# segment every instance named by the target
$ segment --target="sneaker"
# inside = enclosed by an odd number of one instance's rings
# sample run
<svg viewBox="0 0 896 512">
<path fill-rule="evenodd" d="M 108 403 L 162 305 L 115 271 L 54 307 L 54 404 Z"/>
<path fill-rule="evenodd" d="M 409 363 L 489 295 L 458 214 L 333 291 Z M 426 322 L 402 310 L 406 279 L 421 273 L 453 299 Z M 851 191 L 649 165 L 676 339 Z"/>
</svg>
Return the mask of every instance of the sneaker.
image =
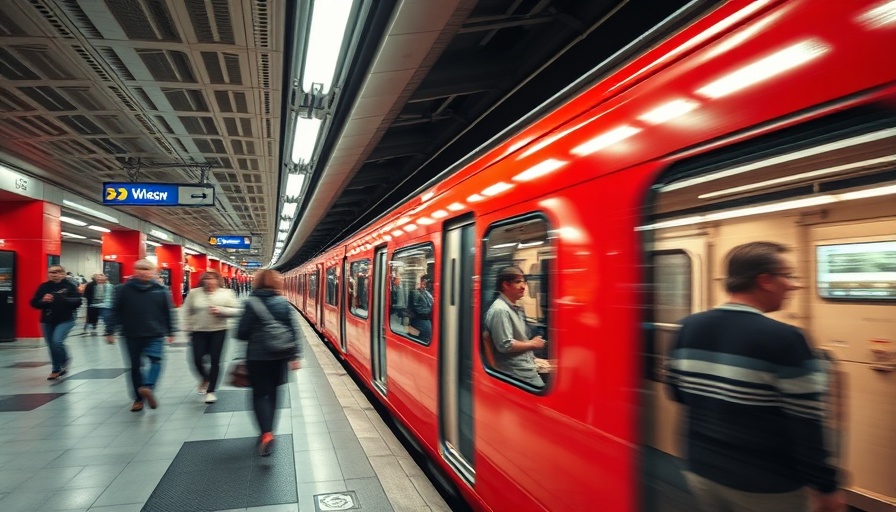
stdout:
<svg viewBox="0 0 896 512">
<path fill-rule="evenodd" d="M 205 396 L 205 403 L 208 404 L 213 404 L 217 402 L 217 398 L 214 393 L 210 392 L 207 392 Z"/>
<path fill-rule="evenodd" d="M 138 393 L 147 403 L 151 409 L 157 409 L 158 403 L 151 388 L 144 386 L 139 388 L 138 389 Z"/>
<path fill-rule="evenodd" d="M 60 377 L 62 373 L 59 371 L 53 371 L 55 372 L 51 372 L 47 378 L 47 380 L 55 380 L 59 378 Z"/>
<path fill-rule="evenodd" d="M 273 434 L 271 432 L 267 432 L 262 434 L 259 445 L 259 454 L 263 457 L 270 456 L 273 450 L 274 438 Z"/>
<path fill-rule="evenodd" d="M 144 406 L 143 402 L 138 400 L 133 403 L 131 408 L 130 411 L 133 412 L 138 412 L 143 410 Z"/>
<path fill-rule="evenodd" d="M 200 383 L 200 384 L 197 388 L 197 393 L 203 395 L 207 393 L 208 384 L 210 384 L 206 381 L 204 381 Z"/>
<path fill-rule="evenodd" d="M 68 372 L 68 371 L 65 367 L 58 372 L 58 376 L 61 377 L 67 374 Z"/>
</svg>

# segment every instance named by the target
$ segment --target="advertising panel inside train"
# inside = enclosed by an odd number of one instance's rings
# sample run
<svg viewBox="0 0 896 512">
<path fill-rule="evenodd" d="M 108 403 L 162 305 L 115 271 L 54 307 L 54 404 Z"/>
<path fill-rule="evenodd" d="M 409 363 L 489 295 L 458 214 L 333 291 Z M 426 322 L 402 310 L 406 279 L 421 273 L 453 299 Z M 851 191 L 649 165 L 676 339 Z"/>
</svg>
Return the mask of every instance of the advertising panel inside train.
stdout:
<svg viewBox="0 0 896 512">
<path fill-rule="evenodd" d="M 896 300 L 896 241 L 884 241 L 880 242 L 850 243 L 817 246 L 817 254 L 818 268 L 817 273 L 818 293 L 822 298 L 833 299 L 864 300 Z"/>
</svg>

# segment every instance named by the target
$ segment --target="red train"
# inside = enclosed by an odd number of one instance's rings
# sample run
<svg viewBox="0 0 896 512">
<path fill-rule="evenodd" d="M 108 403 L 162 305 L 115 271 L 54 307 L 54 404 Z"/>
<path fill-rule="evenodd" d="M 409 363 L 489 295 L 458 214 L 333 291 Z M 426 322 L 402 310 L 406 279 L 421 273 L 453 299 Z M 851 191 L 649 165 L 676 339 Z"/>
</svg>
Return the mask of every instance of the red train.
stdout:
<svg viewBox="0 0 896 512">
<path fill-rule="evenodd" d="M 744 241 L 762 239 L 784 242 L 794 249 L 805 286 L 776 317 L 804 328 L 834 359 L 831 428 L 837 434 L 839 462 L 847 471 L 850 504 L 864 510 L 893 510 L 896 500 L 892 461 L 896 459 L 896 269 L 896 143 L 896 2 L 876 0 L 731 1 L 707 14 L 587 86 L 561 106 L 492 145 L 448 176 L 318 257 L 287 273 L 288 296 L 363 380 L 474 508 L 483 510 L 622 511 L 687 509 L 688 497 L 676 468 L 681 449 L 677 406 L 665 398 L 660 378 L 663 355 L 681 316 L 722 302 L 721 259 L 728 249 Z M 483 315 L 493 300 L 496 270 L 511 263 L 526 271 L 529 286 L 522 302 L 530 329 L 546 338 L 544 386 L 534 386 L 496 368 L 490 345 L 483 342 Z M 424 276 L 431 278 L 432 314 L 406 314 Z"/>
</svg>

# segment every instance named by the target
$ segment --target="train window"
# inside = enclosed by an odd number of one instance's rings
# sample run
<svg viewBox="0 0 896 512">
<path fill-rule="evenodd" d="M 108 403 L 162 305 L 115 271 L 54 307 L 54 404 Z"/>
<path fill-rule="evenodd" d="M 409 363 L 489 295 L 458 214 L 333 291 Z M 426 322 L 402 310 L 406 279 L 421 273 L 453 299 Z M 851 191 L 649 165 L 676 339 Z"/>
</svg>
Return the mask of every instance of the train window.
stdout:
<svg viewBox="0 0 896 512">
<path fill-rule="evenodd" d="M 368 318 L 369 284 L 369 275 L 370 259 L 365 259 L 350 263 L 350 272 L 348 282 L 348 292 L 349 310 L 355 316 L 362 318 Z"/>
<path fill-rule="evenodd" d="M 336 266 L 326 269 L 326 289 L 325 300 L 326 304 L 336 306 L 338 301 L 338 280 Z"/>
<path fill-rule="evenodd" d="M 429 344 L 432 337 L 432 321 L 435 310 L 432 283 L 435 268 L 434 249 L 432 244 L 425 244 L 395 251 L 390 262 L 391 271 L 390 294 L 389 302 L 390 308 L 389 323 L 391 330 L 395 333 L 424 344 Z"/>
<path fill-rule="evenodd" d="M 538 337 L 547 341 L 550 330 L 550 295 L 549 278 L 554 270 L 553 264 L 556 256 L 547 221 L 538 215 L 527 216 L 495 224 L 489 228 L 484 243 L 482 274 L 482 356 L 492 375 L 503 378 L 528 390 L 544 388 L 557 366 L 552 358 L 554 342 L 531 350 L 520 350 L 517 344 L 531 341 L 538 345 Z"/>
<path fill-rule="evenodd" d="M 309 275 L 308 284 L 309 294 L 309 298 L 315 301 L 319 300 L 318 299 L 318 295 L 319 271 L 316 270 Z"/>
</svg>

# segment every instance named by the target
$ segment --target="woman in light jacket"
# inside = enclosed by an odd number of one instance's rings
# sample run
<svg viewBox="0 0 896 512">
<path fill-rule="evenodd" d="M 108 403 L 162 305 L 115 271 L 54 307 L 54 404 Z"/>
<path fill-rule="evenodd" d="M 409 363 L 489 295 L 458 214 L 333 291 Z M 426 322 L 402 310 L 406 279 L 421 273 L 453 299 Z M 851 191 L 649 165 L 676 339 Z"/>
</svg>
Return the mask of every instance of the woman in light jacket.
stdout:
<svg viewBox="0 0 896 512">
<path fill-rule="evenodd" d="M 184 330 L 190 332 L 195 367 L 202 379 L 197 391 L 205 396 L 205 403 L 212 404 L 218 401 L 214 393 L 219 380 L 220 362 L 227 331 L 227 318 L 239 315 L 242 311 L 233 291 L 223 287 L 223 279 L 220 273 L 215 270 L 208 270 L 200 277 L 200 286 L 190 291 L 184 303 L 185 316 L 184 321 Z M 210 370 L 206 369 L 203 359 L 205 355 L 210 355 Z"/>
<path fill-rule="evenodd" d="M 238 339 L 248 341 L 246 354 L 248 375 L 253 394 L 253 407 L 261 434 L 259 438 L 259 455 L 270 456 L 273 446 L 273 429 L 277 407 L 277 388 L 288 381 L 288 369 L 299 370 L 304 344 L 304 335 L 301 329 L 298 314 L 289 302 L 281 295 L 283 288 L 283 276 L 275 270 L 266 269 L 258 272 L 253 279 L 254 290 L 247 300 L 245 311 L 239 322 L 237 335 Z M 264 322 L 256 311 L 257 307 L 265 307 L 273 319 L 289 327 L 295 341 L 295 350 L 288 355 L 272 354 L 266 349 L 262 341 L 252 334 L 262 332 Z"/>
</svg>

